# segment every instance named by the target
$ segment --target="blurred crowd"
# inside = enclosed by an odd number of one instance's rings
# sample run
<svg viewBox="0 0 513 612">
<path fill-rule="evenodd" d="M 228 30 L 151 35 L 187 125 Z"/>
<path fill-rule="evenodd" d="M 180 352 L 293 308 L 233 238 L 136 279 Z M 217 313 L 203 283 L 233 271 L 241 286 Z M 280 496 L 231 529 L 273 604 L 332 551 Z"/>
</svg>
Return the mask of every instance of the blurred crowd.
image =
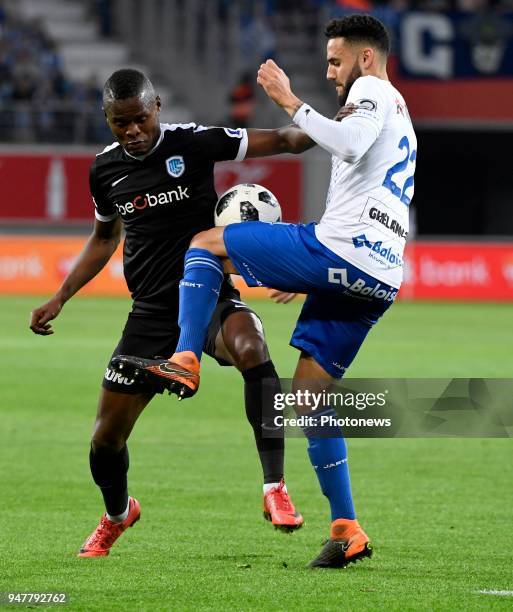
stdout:
<svg viewBox="0 0 513 612">
<path fill-rule="evenodd" d="M 94 109 L 96 115 L 101 104 L 102 90 L 93 76 L 87 82 L 74 82 L 65 74 L 62 58 L 54 41 L 47 35 L 39 19 L 27 20 L 7 9 L 4 2 L 0 0 L 0 107 L 3 113 L 0 121 L 1 139 L 21 141 L 33 139 L 50 142 L 66 142 L 77 125 L 77 111 L 83 115 L 83 121 L 90 124 L 81 126 L 87 140 L 94 142 L 103 137 L 104 124 L 90 119 L 88 111 Z"/>
<path fill-rule="evenodd" d="M 236 2 L 241 6 L 243 11 L 253 11 L 257 5 L 263 6 L 267 16 L 272 16 L 281 13 L 301 12 L 306 13 L 313 10 L 322 10 L 332 15 L 344 14 L 348 11 L 353 12 L 357 11 L 370 12 L 379 7 L 387 7 L 394 11 L 412 10 L 441 12 L 442 11 L 473 11 L 495 9 L 510 11 L 513 7 L 513 0 L 217 0 L 220 12 L 225 11 Z"/>
<path fill-rule="evenodd" d="M 11 8 L 17 4 L 11 0 L 0 0 L 0 132 L 0 141 L 100 142 L 109 138 L 106 124 L 99 110 L 102 96 L 101 85 L 93 75 L 87 82 L 75 82 L 66 74 L 58 47 L 45 30 L 40 21 L 23 19 Z M 318 42 L 320 27 L 326 19 L 356 12 L 370 13 L 381 19 L 393 31 L 400 11 L 413 10 L 436 12 L 463 11 L 483 14 L 513 11 L 513 0 L 214 0 L 220 25 L 227 21 L 233 7 L 238 8 L 240 40 L 240 74 L 227 98 L 229 121 L 235 125 L 246 125 L 251 122 L 255 103 L 254 86 L 246 73 L 262 60 L 279 57 L 280 43 L 284 37 L 295 37 L 302 34 L 307 50 Z M 88 0 L 90 10 L 97 20 L 99 32 L 105 37 L 111 36 L 113 29 L 113 0 Z M 187 0 L 182 0 L 183 10 L 187 10 Z M 200 1 L 198 10 L 203 14 L 202 5 Z M 210 4 L 213 0 L 202 0 Z"/>
<path fill-rule="evenodd" d="M 274 57 L 276 44 L 275 35 L 277 22 L 295 15 L 300 15 L 305 31 L 313 36 L 319 36 L 319 19 L 337 17 L 359 12 L 371 14 L 380 19 L 393 31 L 399 15 L 402 11 L 443 12 L 491 13 L 513 12 L 513 0 L 241 0 L 237 2 L 241 10 L 241 29 L 250 40 L 257 40 L 268 58 Z M 226 13 L 236 0 L 218 0 L 219 12 L 221 16 Z"/>
</svg>

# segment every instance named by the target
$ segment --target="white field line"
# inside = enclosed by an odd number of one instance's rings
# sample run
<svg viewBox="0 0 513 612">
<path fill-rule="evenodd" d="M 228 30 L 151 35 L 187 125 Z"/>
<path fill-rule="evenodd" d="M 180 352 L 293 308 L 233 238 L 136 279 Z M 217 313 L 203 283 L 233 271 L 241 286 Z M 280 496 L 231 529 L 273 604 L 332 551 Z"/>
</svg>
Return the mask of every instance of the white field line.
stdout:
<svg viewBox="0 0 513 612">
<path fill-rule="evenodd" d="M 476 591 L 477 594 L 481 594 L 497 596 L 506 597 L 513 597 L 513 590 L 492 590 L 482 589 L 484 590 L 480 590 Z"/>
</svg>

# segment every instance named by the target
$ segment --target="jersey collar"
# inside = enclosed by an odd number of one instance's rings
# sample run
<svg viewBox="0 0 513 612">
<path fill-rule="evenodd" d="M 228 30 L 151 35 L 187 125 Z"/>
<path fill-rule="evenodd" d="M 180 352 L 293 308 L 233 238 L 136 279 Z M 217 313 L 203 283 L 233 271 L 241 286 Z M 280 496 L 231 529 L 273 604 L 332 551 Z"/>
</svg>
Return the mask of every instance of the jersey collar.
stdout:
<svg viewBox="0 0 513 612">
<path fill-rule="evenodd" d="M 158 139 L 156 143 L 149 152 L 143 155 L 137 156 L 132 155 L 129 153 L 124 149 L 123 149 L 126 155 L 131 158 L 138 161 L 142 161 L 144 160 L 150 155 L 158 148 L 162 141 L 164 136 L 164 131 L 162 128 L 162 124 L 160 124 L 160 134 Z"/>
</svg>

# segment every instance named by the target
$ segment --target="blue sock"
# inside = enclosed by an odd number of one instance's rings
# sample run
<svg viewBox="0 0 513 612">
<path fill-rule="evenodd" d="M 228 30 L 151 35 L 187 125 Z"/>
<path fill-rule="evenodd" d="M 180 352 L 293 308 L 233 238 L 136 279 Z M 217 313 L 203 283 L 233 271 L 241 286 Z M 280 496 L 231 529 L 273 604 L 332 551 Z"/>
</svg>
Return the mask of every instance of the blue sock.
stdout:
<svg viewBox="0 0 513 612">
<path fill-rule="evenodd" d="M 184 270 L 184 276 L 180 283 L 179 292 L 179 317 L 180 335 L 176 351 L 179 352 L 188 350 L 194 352 L 200 361 L 205 341 L 208 327 L 219 297 L 219 292 L 224 275 L 221 260 L 207 250 L 195 248 L 189 248 L 185 255 Z"/>
<path fill-rule="evenodd" d="M 324 426 L 305 428 L 305 434 L 308 439 L 308 453 L 320 484 L 322 492 L 328 499 L 330 505 L 332 521 L 342 518 L 349 519 L 356 519 L 351 491 L 346 444 L 339 426 L 330 426 L 329 430 Z M 333 408 L 312 416 L 318 417 L 322 415 L 338 417 Z M 335 435 L 340 437 L 318 437 L 322 430 L 323 435 Z"/>
</svg>

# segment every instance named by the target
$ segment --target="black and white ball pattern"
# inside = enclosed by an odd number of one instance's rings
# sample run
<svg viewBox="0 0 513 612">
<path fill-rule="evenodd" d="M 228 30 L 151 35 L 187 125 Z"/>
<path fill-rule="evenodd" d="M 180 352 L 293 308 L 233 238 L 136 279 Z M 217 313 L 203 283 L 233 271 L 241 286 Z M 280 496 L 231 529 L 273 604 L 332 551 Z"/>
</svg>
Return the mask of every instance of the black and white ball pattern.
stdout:
<svg viewBox="0 0 513 612">
<path fill-rule="evenodd" d="M 252 221 L 277 222 L 281 221 L 281 208 L 279 203 L 275 196 L 267 189 L 260 185 L 247 183 L 237 185 L 231 188 L 221 195 L 215 207 L 215 226 L 223 226 L 233 223 Z"/>
</svg>

